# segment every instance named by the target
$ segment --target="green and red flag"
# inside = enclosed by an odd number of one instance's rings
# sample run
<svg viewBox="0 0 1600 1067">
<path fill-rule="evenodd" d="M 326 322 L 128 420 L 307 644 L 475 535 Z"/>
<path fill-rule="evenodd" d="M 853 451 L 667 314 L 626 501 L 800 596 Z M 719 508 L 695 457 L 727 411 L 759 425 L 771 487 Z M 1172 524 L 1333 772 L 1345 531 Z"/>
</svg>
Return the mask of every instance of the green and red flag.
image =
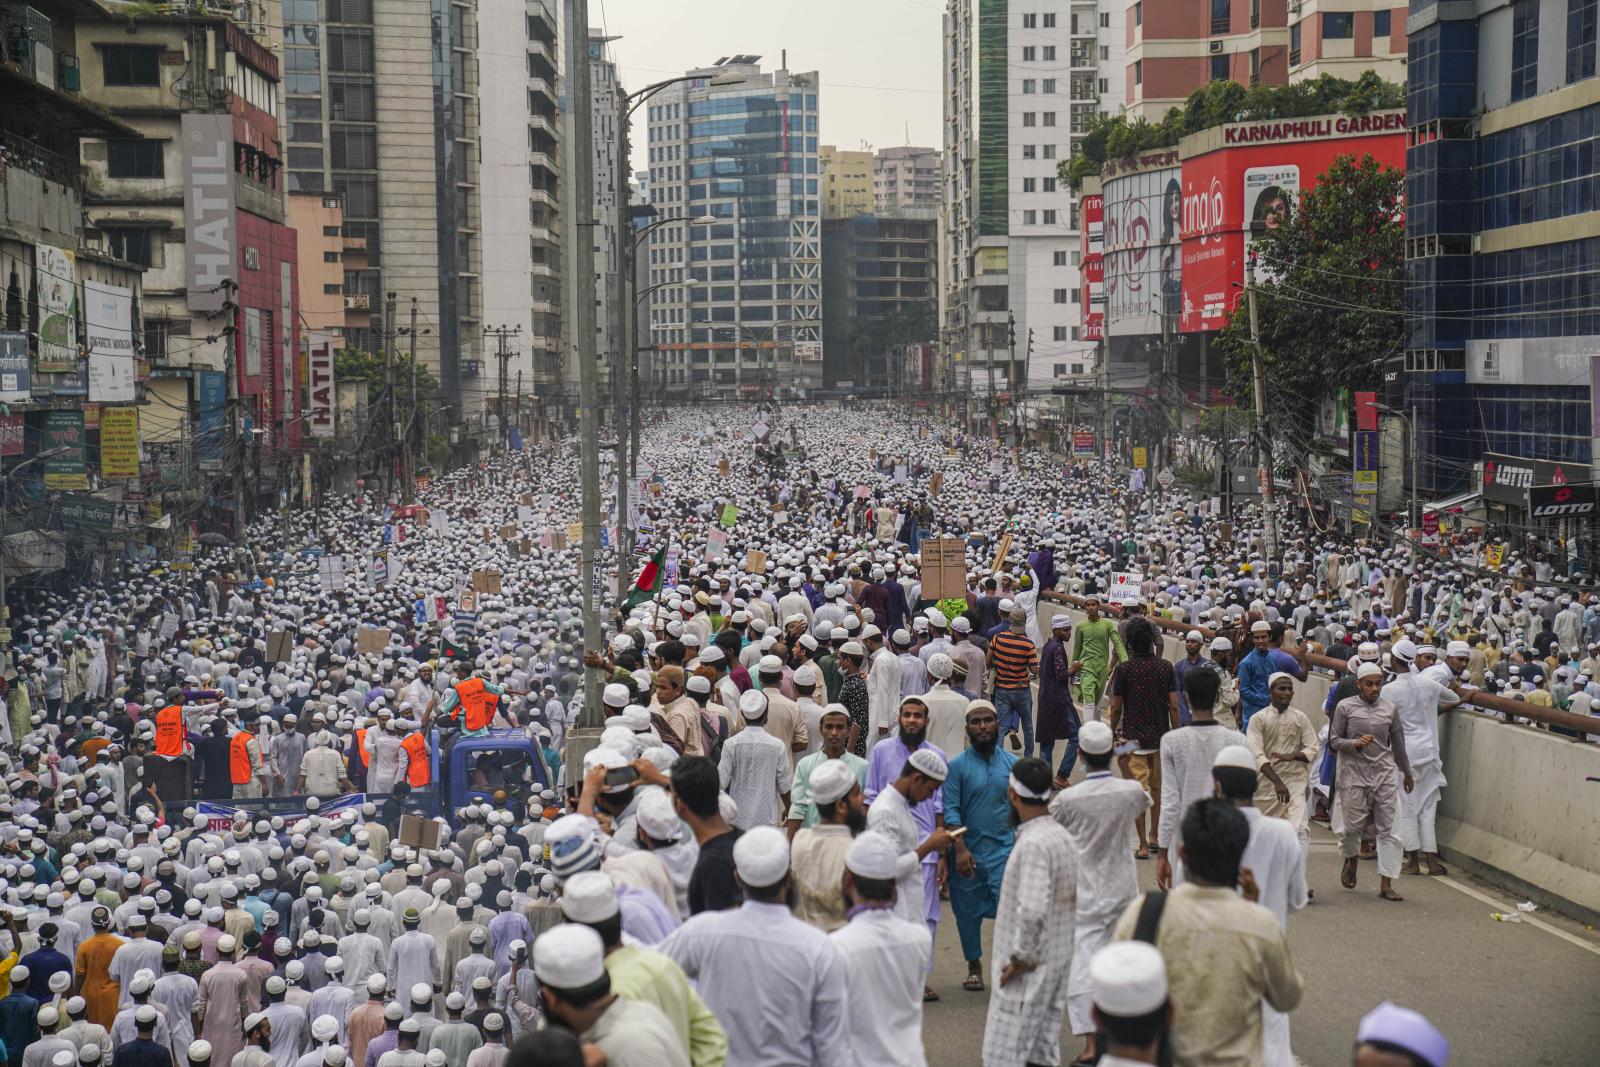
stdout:
<svg viewBox="0 0 1600 1067">
<path fill-rule="evenodd" d="M 641 569 L 633 589 L 622 603 L 621 610 L 626 611 L 639 604 L 655 598 L 662 591 L 665 575 L 666 547 L 664 544 Z"/>
</svg>

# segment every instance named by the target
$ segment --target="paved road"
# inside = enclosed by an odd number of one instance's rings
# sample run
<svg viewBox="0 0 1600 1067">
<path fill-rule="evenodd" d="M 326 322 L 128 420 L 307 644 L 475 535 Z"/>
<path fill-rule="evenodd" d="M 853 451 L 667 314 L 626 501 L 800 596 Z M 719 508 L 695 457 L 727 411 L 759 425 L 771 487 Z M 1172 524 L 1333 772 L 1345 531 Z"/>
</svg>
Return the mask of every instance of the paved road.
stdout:
<svg viewBox="0 0 1600 1067">
<path fill-rule="evenodd" d="M 1380 1000 L 1391 999 L 1427 1014 L 1454 1042 L 1453 1066 L 1524 1064 L 1569 1065 L 1600 1060 L 1600 933 L 1541 910 L 1519 925 L 1492 921 L 1491 912 L 1515 911 L 1515 900 L 1484 883 L 1453 873 L 1448 879 L 1402 878 L 1397 889 L 1409 899 L 1400 905 L 1377 899 L 1375 865 L 1361 864 L 1361 888 L 1352 892 L 1339 888 L 1337 845 L 1329 832 L 1314 825 L 1308 876 L 1317 901 L 1290 919 L 1291 945 L 1307 986 L 1306 998 L 1292 1017 L 1293 1047 L 1308 1067 L 1336 1067 L 1347 1063 L 1358 1019 Z M 966 993 L 959 987 L 965 968 L 948 910 L 938 932 L 933 986 L 943 997 L 925 1013 L 925 1043 L 931 1067 L 973 1067 L 979 1063 L 987 994 Z M 1077 1053 L 1077 1038 L 1063 1034 L 1064 1063 Z M 1153 886 L 1154 862 L 1140 864 L 1141 883 Z"/>
</svg>

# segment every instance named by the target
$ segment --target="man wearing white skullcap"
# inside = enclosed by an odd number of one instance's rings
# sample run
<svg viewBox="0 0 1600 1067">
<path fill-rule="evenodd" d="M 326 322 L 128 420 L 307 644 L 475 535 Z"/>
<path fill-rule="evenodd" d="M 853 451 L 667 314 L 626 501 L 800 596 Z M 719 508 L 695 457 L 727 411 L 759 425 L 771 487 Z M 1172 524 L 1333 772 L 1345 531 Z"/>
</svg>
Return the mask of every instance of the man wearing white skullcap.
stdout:
<svg viewBox="0 0 1600 1067">
<path fill-rule="evenodd" d="M 852 840 L 844 857 L 844 893 L 850 908 L 850 922 L 830 935 L 845 965 L 850 1011 L 850 1043 L 861 1064 L 900 1064 L 906 1067 L 923 1067 L 926 1063 L 923 1047 L 923 982 L 932 952 L 932 935 L 923 922 L 905 920 L 894 913 L 893 900 L 901 858 L 897 844 L 882 833 L 867 830 Z"/>
<path fill-rule="evenodd" d="M 1345 858 L 1340 883 L 1349 890 L 1356 887 L 1360 841 L 1364 834 L 1376 835 L 1381 898 L 1398 902 L 1403 899 L 1392 887 L 1392 879 L 1399 876 L 1403 846 L 1396 829 L 1400 790 L 1412 791 L 1414 784 L 1407 755 L 1404 728 L 1394 704 L 1380 695 L 1385 682 L 1382 668 L 1372 663 L 1362 663 L 1356 672 L 1358 693 L 1338 703 L 1329 724 L 1329 745 L 1338 755 L 1334 827 L 1341 835 L 1341 855 Z"/>
<path fill-rule="evenodd" d="M 765 730 L 768 701 L 763 691 L 752 689 L 741 695 L 738 706 L 746 727 L 724 743 L 719 761 L 720 786 L 737 802 L 739 813 L 735 825 L 743 831 L 759 826 L 775 826 L 788 809 L 792 780 L 789 746 Z"/>
<path fill-rule="evenodd" d="M 1270 703 L 1253 715 L 1246 732 L 1248 745 L 1261 769 L 1255 803 L 1262 815 L 1284 819 L 1296 831 L 1302 850 L 1306 847 L 1309 825 L 1307 804 L 1311 783 L 1310 765 L 1317 759 L 1320 748 L 1316 732 L 1306 714 L 1293 706 L 1295 679 L 1285 672 L 1276 672 L 1268 680 Z"/>
<path fill-rule="evenodd" d="M 570 921 L 539 935 L 533 947 L 533 969 L 550 1019 L 563 1025 L 605 1053 L 607 1067 L 690 1067 L 687 1048 L 664 1014 L 654 1004 L 615 995 L 604 962 L 605 949 L 601 936 L 588 926 Z"/>
<path fill-rule="evenodd" d="M 1439 860 L 1436 832 L 1437 809 L 1446 783 L 1438 734 L 1439 713 L 1457 705 L 1475 690 L 1456 681 L 1452 674 L 1444 681 L 1410 667 L 1397 673 L 1380 691 L 1383 699 L 1393 704 L 1404 730 L 1406 754 L 1416 787 L 1399 796 L 1398 832 L 1406 858 L 1401 873 L 1422 874 L 1419 853 L 1429 875 L 1441 876 L 1449 873 Z M 1395 644 L 1396 652 L 1405 641 Z"/>
<path fill-rule="evenodd" d="M 920 919 L 928 923 L 931 933 L 937 929 L 937 866 L 955 839 L 943 826 L 942 787 L 948 775 L 948 766 L 939 751 L 925 744 L 912 750 L 894 776 L 870 802 L 867 827 L 885 833 L 897 846 L 905 862 L 898 879 L 895 914 L 912 921 Z M 874 750 L 874 765 L 886 765 L 891 745 L 905 751 L 898 737 Z M 931 866 L 935 878 L 927 877 Z"/>
<path fill-rule="evenodd" d="M 848 750 L 850 719 L 847 711 L 840 705 L 827 705 L 818 716 L 815 732 L 820 742 L 819 750 L 804 757 L 795 766 L 790 806 L 786 814 L 786 822 L 792 840 L 798 830 L 815 823 L 818 819 L 816 798 L 811 791 L 811 777 L 825 762 L 842 761 L 864 787 L 867 779 L 868 762 Z"/>
<path fill-rule="evenodd" d="M 1216 753 L 1226 746 L 1246 744 L 1243 734 L 1218 722 L 1213 713 L 1222 679 L 1214 671 L 1190 671 L 1184 679 L 1192 715 L 1189 722 L 1161 735 L 1159 748 L 1161 796 L 1159 820 L 1156 880 L 1159 888 L 1170 889 L 1175 878 L 1181 878 L 1181 864 L 1178 851 L 1181 846 L 1181 821 L 1188 804 L 1214 794 L 1211 769 Z"/>
<path fill-rule="evenodd" d="M 657 948 L 677 962 L 691 979 L 728 1034 L 728 1063 L 848 1064 L 857 1061 L 849 1043 L 846 980 L 840 955 L 824 933 L 796 918 L 784 903 L 790 883 L 788 841 L 776 827 L 760 827 L 742 835 L 733 847 L 736 876 L 746 898 L 736 910 L 695 914 Z M 772 974 L 783 974 L 783 982 L 773 982 Z"/>
<path fill-rule="evenodd" d="M 1080 1060 L 1093 1053 L 1092 985 L 1087 967 L 1092 956 L 1105 944 L 1116 921 L 1139 890 L 1136 862 L 1128 846 L 1128 829 L 1137 817 L 1148 812 L 1151 799 L 1136 781 L 1112 776 L 1114 737 L 1110 726 L 1101 720 L 1084 723 L 1079 732 L 1079 754 L 1087 773 L 1076 786 L 1058 792 L 1050 802 L 1049 811 L 1071 836 L 1079 859 L 1074 944 L 1068 984 L 1068 1018 L 1072 1032 L 1086 1041 Z"/>
<path fill-rule="evenodd" d="M 1274 913 L 1280 927 L 1285 928 L 1288 911 L 1302 909 L 1308 901 L 1303 847 L 1291 826 L 1283 819 L 1266 816 L 1253 802 L 1258 794 L 1258 757 L 1250 750 L 1240 746 L 1230 746 L 1217 753 L 1212 772 L 1216 794 L 1238 806 L 1250 824 L 1250 839 L 1240 865 L 1252 872 L 1258 891 L 1257 902 Z M 1289 1016 L 1262 1002 L 1264 1064 L 1274 1067 L 1292 1067 Z M 1273 712 L 1270 705 L 1253 716 L 1252 723 Z"/>
<path fill-rule="evenodd" d="M 1162 1042 L 1171 1022 L 1165 966 L 1159 950 L 1144 941 L 1118 942 L 1100 949 L 1084 967 L 1092 985 L 1094 1030 L 1101 1038 L 1103 1051 L 1098 1062 L 1109 1067 L 1126 1067 L 1157 1063 Z"/>
<path fill-rule="evenodd" d="M 844 925 L 846 905 L 839 891 L 846 853 L 854 834 L 865 828 L 866 811 L 857 770 L 840 758 L 822 760 L 811 769 L 808 784 L 808 804 L 814 823 L 792 832 L 791 865 L 796 890 L 795 915 L 828 933 Z M 836 727 L 843 713 L 834 711 L 826 720 Z M 791 829 L 799 822 L 791 819 Z"/>
</svg>

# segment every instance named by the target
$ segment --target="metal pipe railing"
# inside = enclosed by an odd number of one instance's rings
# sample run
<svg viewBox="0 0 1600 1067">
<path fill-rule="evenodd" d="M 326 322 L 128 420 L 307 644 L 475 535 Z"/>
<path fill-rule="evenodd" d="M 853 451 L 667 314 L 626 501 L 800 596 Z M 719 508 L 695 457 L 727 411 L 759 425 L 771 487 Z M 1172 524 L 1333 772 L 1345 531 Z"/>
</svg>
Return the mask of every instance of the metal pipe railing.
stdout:
<svg viewBox="0 0 1600 1067">
<path fill-rule="evenodd" d="M 1600 733 L 1600 718 L 1577 714 L 1554 708 L 1548 708 L 1481 691 L 1473 694 L 1458 708 L 1470 705 L 1480 710 L 1583 733 Z M 1214 629 L 1201 625 L 1181 623 L 1155 616 L 1146 616 L 1159 630 L 1180 638 L 1192 631 L 1199 631 L 1208 642 L 1217 633 Z M 1321 668 L 1339 675 L 1350 673 L 1346 661 L 1313 652 L 1306 651 L 1303 658 L 1306 665 Z M 1041 591 L 1040 599 L 1081 609 L 1087 604 L 1087 598 L 1051 590 Z M 1121 605 L 1102 599 L 1102 614 L 1118 619 L 1122 617 Z"/>
</svg>

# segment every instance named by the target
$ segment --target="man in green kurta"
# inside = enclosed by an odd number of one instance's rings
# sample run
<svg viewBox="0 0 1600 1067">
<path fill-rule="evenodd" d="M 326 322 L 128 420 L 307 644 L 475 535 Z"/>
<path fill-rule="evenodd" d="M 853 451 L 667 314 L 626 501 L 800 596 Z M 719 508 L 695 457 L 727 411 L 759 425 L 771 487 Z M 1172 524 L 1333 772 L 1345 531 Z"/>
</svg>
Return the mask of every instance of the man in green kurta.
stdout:
<svg viewBox="0 0 1600 1067">
<path fill-rule="evenodd" d="M 1113 622 L 1100 614 L 1101 604 L 1098 598 L 1091 597 L 1085 605 L 1086 619 L 1075 628 L 1070 669 L 1079 679 L 1078 707 L 1094 707 L 1104 690 L 1114 663 L 1127 658 L 1127 652 Z"/>
</svg>

